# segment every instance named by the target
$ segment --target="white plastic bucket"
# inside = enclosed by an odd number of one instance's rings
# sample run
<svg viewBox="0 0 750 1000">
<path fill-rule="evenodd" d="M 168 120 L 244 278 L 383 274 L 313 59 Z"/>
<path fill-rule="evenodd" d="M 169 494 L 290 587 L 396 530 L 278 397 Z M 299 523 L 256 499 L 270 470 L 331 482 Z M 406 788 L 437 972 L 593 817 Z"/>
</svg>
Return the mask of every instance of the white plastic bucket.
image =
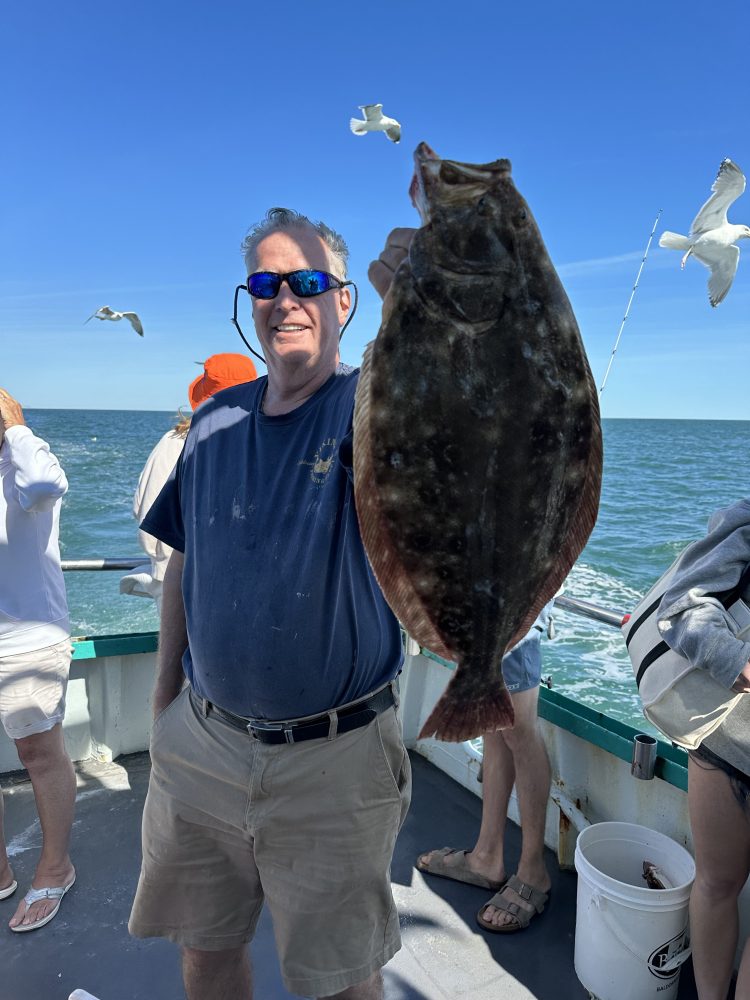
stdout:
<svg viewBox="0 0 750 1000">
<path fill-rule="evenodd" d="M 584 829 L 577 838 L 575 859 L 578 881 L 575 944 L 575 971 L 582 984 L 598 1000 L 676 1000 L 680 967 L 691 952 L 687 944 L 688 903 L 695 872 L 694 860 L 687 850 L 665 835 L 645 827 L 624 822 L 603 822 Z M 674 888 L 650 889 L 642 877 L 644 861 L 653 862 Z"/>
</svg>

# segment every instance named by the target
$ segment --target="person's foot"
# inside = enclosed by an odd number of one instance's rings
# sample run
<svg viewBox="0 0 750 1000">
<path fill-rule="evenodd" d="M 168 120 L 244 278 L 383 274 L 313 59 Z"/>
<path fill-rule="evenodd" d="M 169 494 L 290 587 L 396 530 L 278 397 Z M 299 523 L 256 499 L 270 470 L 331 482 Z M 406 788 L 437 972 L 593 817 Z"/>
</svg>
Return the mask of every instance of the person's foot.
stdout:
<svg viewBox="0 0 750 1000">
<path fill-rule="evenodd" d="M 10 865 L 6 860 L 5 865 L 0 870 L 0 898 L 5 898 L 3 895 L 4 891 L 8 890 L 14 885 L 15 881 L 14 875 Z"/>
<path fill-rule="evenodd" d="M 9 927 L 13 928 L 36 923 L 42 920 L 52 912 L 60 903 L 59 898 L 51 898 L 35 901 L 27 907 L 24 899 L 21 900 L 15 913 L 9 922 Z M 60 870 L 38 868 L 32 882 L 31 889 L 54 888 L 69 886 L 75 879 L 75 868 L 69 863 L 64 869 Z"/>
<path fill-rule="evenodd" d="M 517 917 L 506 911 L 491 905 L 486 905 L 481 912 L 483 920 L 497 927 L 505 927 L 509 929 L 520 929 L 521 925 Z M 533 874 L 519 868 L 516 876 L 520 881 L 542 893 L 548 893 L 551 888 L 551 880 L 544 866 L 533 869 Z M 519 908 L 526 911 L 530 917 L 536 915 L 537 911 L 534 905 L 520 896 L 510 885 L 506 885 L 502 890 L 503 899 L 510 903 L 516 904 Z"/>
<path fill-rule="evenodd" d="M 471 873 L 486 881 L 487 885 L 495 884 L 499 886 L 506 880 L 502 861 L 479 854 L 475 851 L 451 850 L 434 850 L 421 855 L 417 858 L 417 870 L 440 875 L 447 878 L 453 878 L 457 881 L 468 881 L 463 873 Z"/>
</svg>

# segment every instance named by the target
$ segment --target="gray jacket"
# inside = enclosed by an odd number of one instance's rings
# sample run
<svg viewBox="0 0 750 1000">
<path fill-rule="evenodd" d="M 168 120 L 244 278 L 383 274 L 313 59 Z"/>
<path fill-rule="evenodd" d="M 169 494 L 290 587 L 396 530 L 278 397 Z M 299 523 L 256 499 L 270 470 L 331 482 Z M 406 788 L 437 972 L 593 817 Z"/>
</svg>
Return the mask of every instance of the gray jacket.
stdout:
<svg viewBox="0 0 750 1000">
<path fill-rule="evenodd" d="M 658 611 L 658 629 L 667 643 L 691 662 L 708 670 L 717 681 L 729 689 L 750 659 L 750 643 L 736 638 L 730 630 L 728 615 L 719 600 L 707 595 L 730 591 L 737 583 L 750 561 L 750 499 L 743 499 L 715 513 L 708 522 L 708 534 L 688 547 L 682 556 L 670 588 L 665 594 Z M 744 698 L 719 729 L 703 742 L 708 748 L 746 773 L 750 775 L 750 697 Z"/>
</svg>

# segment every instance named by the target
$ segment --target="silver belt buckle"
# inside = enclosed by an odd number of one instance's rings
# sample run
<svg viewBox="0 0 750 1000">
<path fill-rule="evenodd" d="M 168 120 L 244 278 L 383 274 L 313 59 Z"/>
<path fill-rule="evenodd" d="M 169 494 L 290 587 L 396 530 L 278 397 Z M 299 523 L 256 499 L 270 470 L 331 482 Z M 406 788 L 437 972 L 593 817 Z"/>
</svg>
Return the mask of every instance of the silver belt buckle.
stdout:
<svg viewBox="0 0 750 1000">
<path fill-rule="evenodd" d="M 248 724 L 247 728 L 250 735 L 254 736 L 252 730 L 259 730 L 265 732 L 283 732 L 285 739 L 288 744 L 294 743 L 293 731 L 293 727 L 281 722 L 274 722 L 259 720 Z"/>
</svg>

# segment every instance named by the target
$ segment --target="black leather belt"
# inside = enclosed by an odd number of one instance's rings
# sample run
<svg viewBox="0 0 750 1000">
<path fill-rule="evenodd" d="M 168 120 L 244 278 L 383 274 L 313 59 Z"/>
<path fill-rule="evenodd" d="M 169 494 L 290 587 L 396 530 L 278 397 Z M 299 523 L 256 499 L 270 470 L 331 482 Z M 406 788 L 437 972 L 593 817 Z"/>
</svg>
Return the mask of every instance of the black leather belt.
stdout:
<svg viewBox="0 0 750 1000">
<path fill-rule="evenodd" d="M 306 720 L 277 722 L 243 718 L 225 710 L 198 696 L 191 689 L 190 696 L 196 708 L 207 716 L 216 716 L 235 728 L 266 744 L 298 743 L 306 740 L 328 738 L 331 733 L 339 734 L 348 732 L 366 725 L 379 714 L 395 704 L 393 688 L 389 685 L 377 693 L 344 708 Z M 331 724 L 335 717 L 335 729 Z"/>
</svg>

